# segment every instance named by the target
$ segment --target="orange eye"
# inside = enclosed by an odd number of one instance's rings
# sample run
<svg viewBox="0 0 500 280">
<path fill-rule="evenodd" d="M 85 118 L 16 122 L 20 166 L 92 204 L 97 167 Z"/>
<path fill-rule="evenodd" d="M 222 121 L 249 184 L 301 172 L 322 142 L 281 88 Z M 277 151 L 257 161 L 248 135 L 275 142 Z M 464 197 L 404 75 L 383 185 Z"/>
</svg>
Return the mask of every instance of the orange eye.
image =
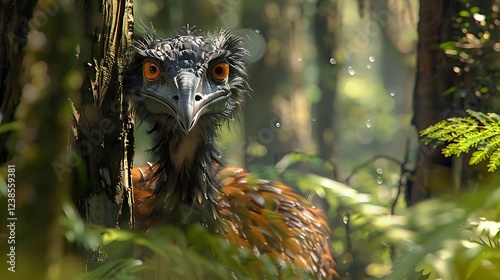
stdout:
<svg viewBox="0 0 500 280">
<path fill-rule="evenodd" d="M 150 60 L 146 60 L 143 64 L 143 75 L 148 81 L 152 81 L 156 80 L 159 76 L 161 72 L 159 64 L 157 62 Z"/>
<path fill-rule="evenodd" d="M 220 82 L 224 81 L 228 76 L 229 72 L 229 64 L 225 61 L 223 61 L 216 64 L 212 67 L 211 74 L 212 77 L 215 81 Z"/>
</svg>

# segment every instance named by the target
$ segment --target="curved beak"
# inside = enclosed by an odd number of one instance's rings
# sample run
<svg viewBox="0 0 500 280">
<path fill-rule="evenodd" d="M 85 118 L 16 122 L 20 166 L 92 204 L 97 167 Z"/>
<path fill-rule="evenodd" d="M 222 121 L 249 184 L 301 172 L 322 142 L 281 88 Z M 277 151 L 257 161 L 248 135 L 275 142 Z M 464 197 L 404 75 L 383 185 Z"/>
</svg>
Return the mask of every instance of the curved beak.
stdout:
<svg viewBox="0 0 500 280">
<path fill-rule="evenodd" d="M 222 112 L 225 107 L 225 102 L 219 102 L 227 98 L 232 94 L 229 89 L 202 83 L 203 77 L 197 76 L 194 72 L 186 70 L 180 70 L 170 81 L 163 84 L 159 83 L 151 85 L 144 92 L 144 98 L 143 103 L 149 111 L 155 114 L 167 114 L 177 119 L 179 125 L 182 131 L 187 134 L 194 128 L 197 122 L 202 115 L 208 112 Z"/>
<path fill-rule="evenodd" d="M 178 122 L 182 129 L 186 134 L 194 127 L 201 114 L 206 103 L 201 93 L 198 92 L 200 81 L 200 77 L 197 77 L 194 73 L 183 71 L 174 78 L 178 92 L 176 100 L 177 99 L 176 113 Z"/>
</svg>

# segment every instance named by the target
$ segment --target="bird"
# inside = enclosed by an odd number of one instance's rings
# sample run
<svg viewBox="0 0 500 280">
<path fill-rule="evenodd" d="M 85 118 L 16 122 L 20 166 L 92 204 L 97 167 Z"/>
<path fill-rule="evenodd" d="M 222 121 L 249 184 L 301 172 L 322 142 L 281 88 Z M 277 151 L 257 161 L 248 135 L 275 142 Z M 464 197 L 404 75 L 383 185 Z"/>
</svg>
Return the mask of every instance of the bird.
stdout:
<svg viewBox="0 0 500 280">
<path fill-rule="evenodd" d="M 226 166 L 216 142 L 221 127 L 234 119 L 251 90 L 248 80 L 249 65 L 246 61 L 248 52 L 242 43 L 242 37 L 226 29 L 219 30 L 214 33 L 205 33 L 197 29 L 185 26 L 168 38 L 161 38 L 153 30 L 135 40 L 131 48 L 130 63 L 123 72 L 123 89 L 139 118 L 150 123 L 153 145 L 150 150 L 156 160 L 146 166 L 133 168 L 132 174 L 135 228 L 142 230 L 148 230 L 161 225 L 173 225 L 184 229 L 193 224 L 198 224 L 215 233 L 223 235 L 229 242 L 260 254 L 271 256 L 280 262 L 309 271 L 319 279 L 339 279 L 329 247 L 330 230 L 323 211 L 313 205 L 291 187 L 279 182 L 255 178 L 243 168 Z"/>
</svg>

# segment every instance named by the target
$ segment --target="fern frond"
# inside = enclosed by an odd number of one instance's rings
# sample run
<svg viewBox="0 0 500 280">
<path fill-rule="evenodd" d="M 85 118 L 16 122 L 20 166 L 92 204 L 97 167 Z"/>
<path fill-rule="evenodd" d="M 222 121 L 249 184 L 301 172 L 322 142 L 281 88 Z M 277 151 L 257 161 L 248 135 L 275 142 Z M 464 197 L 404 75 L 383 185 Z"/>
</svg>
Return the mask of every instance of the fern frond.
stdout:
<svg viewBox="0 0 500 280">
<path fill-rule="evenodd" d="M 482 148 L 479 148 L 474 152 L 473 153 L 470 160 L 469 159 L 469 164 L 472 165 L 477 164 L 483 161 L 489 157 L 491 153 L 491 152 L 488 148 L 484 147 L 480 147 Z"/>
<path fill-rule="evenodd" d="M 444 120 L 421 131 L 420 136 L 425 144 L 433 143 L 437 145 L 446 145 L 442 149 L 443 155 L 447 157 L 454 156 L 459 156 L 463 153 L 469 153 L 470 149 L 476 149 L 472 155 L 469 164 L 473 165 L 489 159 L 488 170 L 491 172 L 497 169 L 500 164 L 500 115 L 493 113 L 484 113 L 471 110 L 467 110 L 469 116 L 465 117 L 455 117 Z"/>
<path fill-rule="evenodd" d="M 442 148 L 442 152 L 445 157 L 449 157 L 454 155 L 459 156 L 460 156 L 461 153 L 468 153 L 469 149 L 469 147 L 467 146 L 461 145 L 458 143 L 451 143 L 446 146 L 447 147 Z"/>
<path fill-rule="evenodd" d="M 487 166 L 488 166 L 488 171 L 490 172 L 494 172 L 500 165 L 500 149 L 496 149 L 498 150 L 493 151 L 490 157 L 490 160 Z"/>
</svg>

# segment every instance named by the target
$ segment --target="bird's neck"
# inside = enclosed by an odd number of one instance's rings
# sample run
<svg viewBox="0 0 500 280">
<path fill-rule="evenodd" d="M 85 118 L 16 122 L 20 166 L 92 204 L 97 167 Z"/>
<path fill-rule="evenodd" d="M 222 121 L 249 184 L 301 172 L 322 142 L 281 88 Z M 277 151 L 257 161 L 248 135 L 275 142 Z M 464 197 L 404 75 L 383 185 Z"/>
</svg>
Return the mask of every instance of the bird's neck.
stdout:
<svg viewBox="0 0 500 280">
<path fill-rule="evenodd" d="M 155 144 L 152 150 L 156 157 L 158 168 L 155 175 L 156 178 L 155 183 L 156 193 L 165 199 L 163 200 L 164 204 L 160 206 L 170 210 L 180 207 L 186 207 L 192 210 L 199 210 L 210 213 L 212 209 L 203 209 L 207 207 L 211 208 L 216 200 L 220 184 L 217 179 L 217 170 L 220 166 L 219 152 L 215 144 L 216 130 L 201 121 L 187 134 L 182 133 L 174 126 L 167 126 L 157 131 L 155 137 Z M 180 213 L 186 213 L 185 209 Z"/>
</svg>

